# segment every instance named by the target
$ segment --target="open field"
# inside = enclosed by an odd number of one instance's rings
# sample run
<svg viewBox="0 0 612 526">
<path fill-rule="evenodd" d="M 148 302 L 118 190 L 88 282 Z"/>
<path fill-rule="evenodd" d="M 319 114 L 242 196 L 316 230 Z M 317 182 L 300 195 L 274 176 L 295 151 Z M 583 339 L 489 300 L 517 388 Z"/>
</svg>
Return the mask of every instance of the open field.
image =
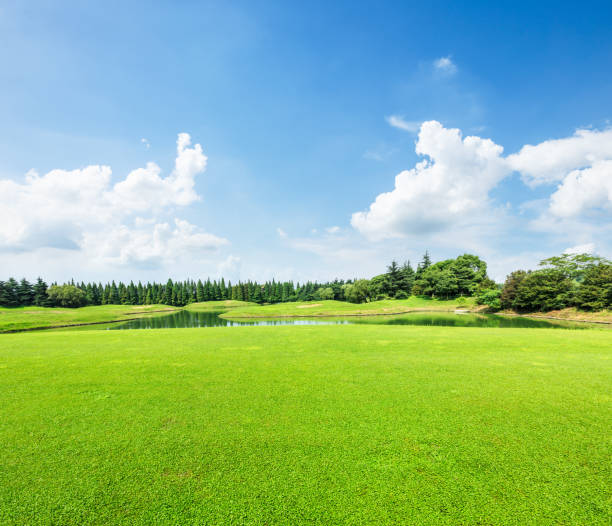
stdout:
<svg viewBox="0 0 612 526">
<path fill-rule="evenodd" d="M 261 306 L 257 305 L 241 308 L 235 308 L 223 316 L 236 318 L 243 317 L 290 317 L 301 316 L 305 317 L 322 316 L 339 316 L 367 314 L 367 315 L 401 313 L 408 312 L 420 309 L 427 310 L 453 311 L 458 308 L 472 308 L 475 304 L 474 298 L 464 298 L 462 302 L 456 300 L 445 300 L 427 299 L 413 296 L 404 300 L 391 299 L 360 304 L 331 300 L 304 302 L 292 302 Z"/>
<path fill-rule="evenodd" d="M 29 329 L 43 327 L 49 327 L 95 323 L 101 323 L 119 320 L 123 321 L 137 317 L 164 315 L 177 309 L 167 305 L 101 305 L 76 308 L 17 307 L 13 308 L 0 307 L 0 333 L 10 331 Z"/>
<path fill-rule="evenodd" d="M 0 524 L 573 524 L 610 524 L 612 408 L 610 399 L 612 336 L 610 331 L 514 330 L 366 325 L 29 333 L 0 336 Z"/>
</svg>

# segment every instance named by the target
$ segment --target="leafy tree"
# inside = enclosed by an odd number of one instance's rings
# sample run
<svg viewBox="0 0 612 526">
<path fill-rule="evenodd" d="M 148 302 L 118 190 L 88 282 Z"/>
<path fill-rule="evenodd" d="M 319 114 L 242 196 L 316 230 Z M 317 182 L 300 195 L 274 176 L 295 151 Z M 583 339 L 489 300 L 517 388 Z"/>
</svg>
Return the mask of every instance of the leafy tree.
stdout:
<svg viewBox="0 0 612 526">
<path fill-rule="evenodd" d="M 479 305 L 487 305 L 491 311 L 497 311 L 501 309 L 501 303 L 500 298 L 501 292 L 497 287 L 492 289 L 484 289 L 477 294 L 476 300 Z"/>
<path fill-rule="evenodd" d="M 53 285 L 48 290 L 48 296 L 51 303 L 58 306 L 65 307 L 70 307 L 72 308 L 84 306 L 87 302 L 86 293 L 76 286 L 67 284 L 65 285 Z"/>
<path fill-rule="evenodd" d="M 565 253 L 560 256 L 556 256 L 545 259 L 540 262 L 540 266 L 555 269 L 564 273 L 570 279 L 580 282 L 583 280 L 585 274 L 589 268 L 600 263 L 611 263 L 604 258 L 585 253 L 577 254 L 569 254 Z"/>
<path fill-rule="evenodd" d="M 572 282 L 563 271 L 554 268 L 539 270 L 528 274 L 522 281 L 519 286 L 513 302 L 513 308 L 519 311 L 528 312 L 526 311 L 541 312 L 565 308 L 571 304 Z"/>
<path fill-rule="evenodd" d="M 477 256 L 469 254 L 464 254 L 459 256 L 449 265 L 449 269 L 454 276 L 457 283 L 457 293 L 464 295 L 473 295 L 476 291 L 481 283 L 487 278 L 487 264 Z"/>
<path fill-rule="evenodd" d="M 345 286 L 345 295 L 348 302 L 355 303 L 362 303 L 370 301 L 372 298 L 372 293 L 369 281 L 364 279 L 359 279 L 361 280 L 357 280 L 352 284 Z"/>
<path fill-rule="evenodd" d="M 320 288 L 317 290 L 317 294 L 321 300 L 333 300 L 334 298 L 334 291 L 331 287 L 327 287 L 325 288 Z"/>
<path fill-rule="evenodd" d="M 507 276 L 501 292 L 500 299 L 501 308 L 506 309 L 510 309 L 514 307 L 514 303 L 519 287 L 528 274 L 528 272 L 521 270 L 517 270 Z"/>
<path fill-rule="evenodd" d="M 612 307 L 612 264 L 601 262 L 597 264 L 589 267 L 584 273 L 582 282 L 576 294 L 576 304 L 581 308 L 585 310 L 600 310 Z"/>
</svg>

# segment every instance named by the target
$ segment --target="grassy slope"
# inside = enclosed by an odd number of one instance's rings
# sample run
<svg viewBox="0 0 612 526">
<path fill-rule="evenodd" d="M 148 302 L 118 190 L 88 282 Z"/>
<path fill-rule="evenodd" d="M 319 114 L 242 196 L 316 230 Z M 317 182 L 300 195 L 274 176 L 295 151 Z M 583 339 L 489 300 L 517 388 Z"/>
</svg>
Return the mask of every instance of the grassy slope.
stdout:
<svg viewBox="0 0 612 526">
<path fill-rule="evenodd" d="M 223 300 L 221 301 L 211 301 L 188 304 L 185 308 L 188 310 L 197 311 L 222 311 L 224 310 L 241 308 L 258 305 L 256 303 L 234 300 Z"/>
<path fill-rule="evenodd" d="M 595 312 L 584 311 L 574 308 L 566 308 L 566 309 L 544 312 L 529 313 L 528 316 L 533 317 L 549 317 L 568 320 L 602 323 L 612 323 L 612 311 L 608 310 L 597 311 Z M 516 312 L 510 311 L 505 311 L 502 313 L 517 314 Z M 519 314 L 518 315 L 524 316 L 525 314 Z"/>
<path fill-rule="evenodd" d="M 356 304 L 332 300 L 305 302 L 292 302 L 261 306 L 257 305 L 243 308 L 236 308 L 222 316 L 228 318 L 245 317 L 314 316 L 327 316 L 357 314 L 383 314 L 407 312 L 419 309 L 451 311 L 457 308 L 469 308 L 474 306 L 474 298 L 466 298 L 466 302 L 462 304 L 454 300 L 438 300 L 426 299 L 413 296 L 404 300 L 388 300 L 378 301 L 362 304 Z"/>
<path fill-rule="evenodd" d="M 0 333 L 6 331 L 74 324 L 100 322 L 105 322 L 113 320 L 125 320 L 136 317 L 145 316 L 162 315 L 176 309 L 167 305 L 128 306 L 124 305 L 106 305 L 102 306 L 92 306 L 75 309 L 63 308 L 26 307 L 12 308 L 6 308 L 0 307 Z M 162 311 L 153 313 L 151 311 Z"/>
<path fill-rule="evenodd" d="M 0 336 L 0 460 L 0 524 L 437 524 L 609 524 L 611 408 L 610 403 L 612 333 L 607 331 L 513 330 L 371 326 L 325 326 L 30 333 Z"/>
</svg>

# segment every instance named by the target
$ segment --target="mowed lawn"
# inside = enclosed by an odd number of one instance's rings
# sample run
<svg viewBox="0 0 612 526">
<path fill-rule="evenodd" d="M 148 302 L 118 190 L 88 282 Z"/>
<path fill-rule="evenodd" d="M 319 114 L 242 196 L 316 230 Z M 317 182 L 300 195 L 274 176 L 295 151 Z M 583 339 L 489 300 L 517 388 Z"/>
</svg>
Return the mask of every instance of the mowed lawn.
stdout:
<svg viewBox="0 0 612 526">
<path fill-rule="evenodd" d="M 0 524 L 416 524 L 610 524 L 612 408 L 612 330 L 589 331 L 348 325 L 29 333 L 0 336 Z"/>
</svg>

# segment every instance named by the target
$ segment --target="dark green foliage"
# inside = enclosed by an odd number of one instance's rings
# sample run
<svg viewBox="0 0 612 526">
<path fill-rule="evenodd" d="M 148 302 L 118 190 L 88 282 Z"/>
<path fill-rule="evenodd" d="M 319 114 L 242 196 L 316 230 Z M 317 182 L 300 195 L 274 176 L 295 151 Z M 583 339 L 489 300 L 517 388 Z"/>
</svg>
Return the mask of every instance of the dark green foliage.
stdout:
<svg viewBox="0 0 612 526">
<path fill-rule="evenodd" d="M 47 293 L 47 284 L 39 277 L 36 283 L 33 287 L 33 301 L 34 305 L 41 306 L 47 306 L 49 303 L 49 299 Z"/>
<path fill-rule="evenodd" d="M 522 281 L 519 286 L 513 302 L 513 308 L 518 311 L 523 312 L 544 312 L 552 310 L 561 309 L 572 305 L 572 291 L 573 287 L 572 282 L 563 271 L 556 269 L 543 269 L 528 274 Z"/>
<path fill-rule="evenodd" d="M 600 310 L 612 307 L 612 264 L 601 262 L 596 265 L 590 267 L 584 273 L 584 278 L 576 294 L 576 302 L 577 306 L 585 310 Z"/>
<path fill-rule="evenodd" d="M 14 307 L 19 306 L 18 282 L 14 278 L 10 278 L 7 282 L 0 282 L 0 305 L 8 307 Z"/>
<path fill-rule="evenodd" d="M 528 276 L 528 272 L 521 270 L 517 270 L 508 275 L 502 289 L 500 298 L 501 308 L 506 309 L 512 309 L 514 305 L 514 301 L 521 283 Z"/>
<path fill-rule="evenodd" d="M 468 296 L 474 295 L 483 283 L 492 283 L 487 276 L 487 264 L 475 255 L 465 254 L 454 259 L 450 259 L 431 264 L 427 258 L 420 264 L 416 274 L 412 293 L 418 295 L 442 298 L 450 298 L 463 295 Z"/>
</svg>

